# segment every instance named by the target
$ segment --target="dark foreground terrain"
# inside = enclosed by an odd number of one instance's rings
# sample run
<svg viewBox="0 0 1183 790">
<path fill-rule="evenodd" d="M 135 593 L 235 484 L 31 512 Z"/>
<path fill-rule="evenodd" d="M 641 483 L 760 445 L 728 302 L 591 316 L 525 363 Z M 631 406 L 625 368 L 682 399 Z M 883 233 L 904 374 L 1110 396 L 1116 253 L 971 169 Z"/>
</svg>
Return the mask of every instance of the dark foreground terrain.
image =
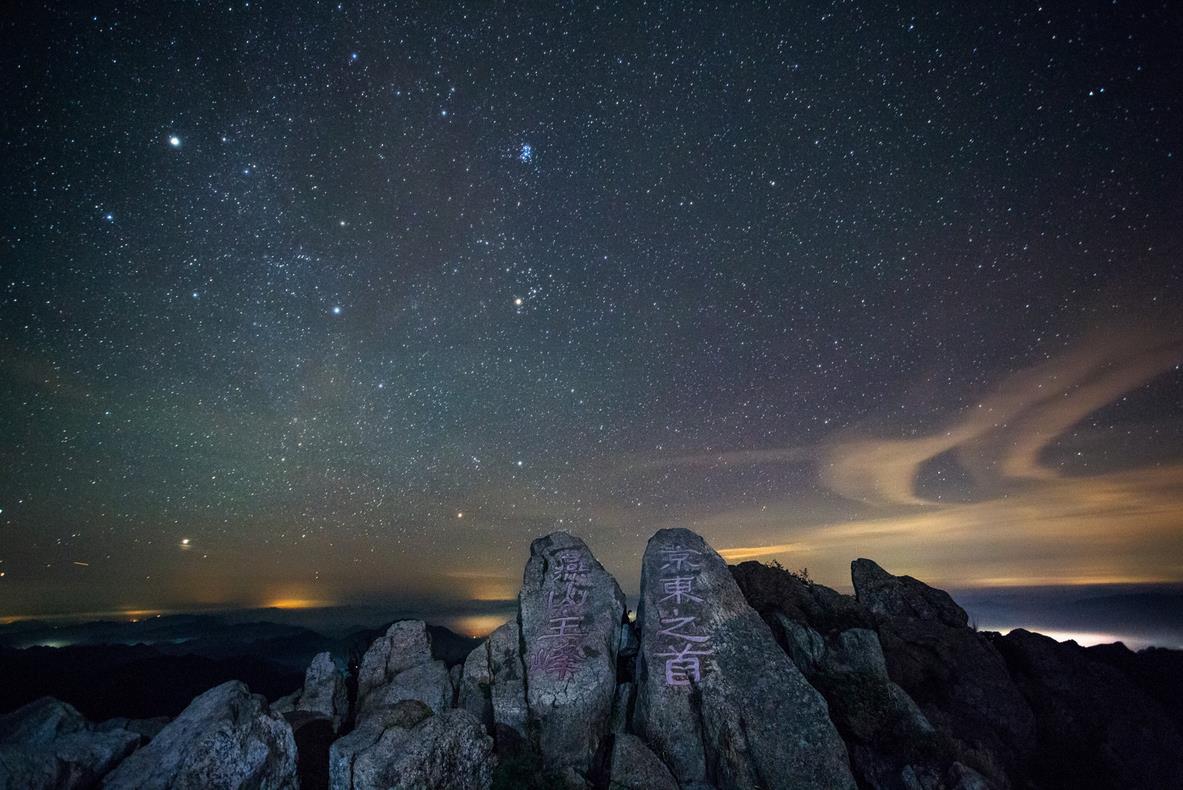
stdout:
<svg viewBox="0 0 1183 790">
<path fill-rule="evenodd" d="M 893 576 L 868 559 L 851 563 L 855 596 L 845 596 L 782 568 L 751 562 L 729 567 L 700 537 L 686 530 L 662 530 L 651 539 L 644 558 L 639 611 L 630 614 L 617 584 L 580 540 L 561 532 L 534 541 L 515 617 L 482 642 L 407 619 L 375 631 L 359 628 L 331 638 L 300 626 L 227 622 L 212 616 L 157 618 L 128 630 L 125 624 L 92 624 L 54 633 L 72 646 L 35 647 L 50 626 L 28 622 L 0 630 L 0 776 L 0 788 L 99 787 L 416 788 L 558 787 L 667 788 L 899 788 L 914 789 L 1183 787 L 1183 652 L 1153 648 L 1134 652 L 1119 644 L 1085 648 L 1022 630 L 1002 634 L 977 630 L 949 595 L 906 576 Z"/>
</svg>

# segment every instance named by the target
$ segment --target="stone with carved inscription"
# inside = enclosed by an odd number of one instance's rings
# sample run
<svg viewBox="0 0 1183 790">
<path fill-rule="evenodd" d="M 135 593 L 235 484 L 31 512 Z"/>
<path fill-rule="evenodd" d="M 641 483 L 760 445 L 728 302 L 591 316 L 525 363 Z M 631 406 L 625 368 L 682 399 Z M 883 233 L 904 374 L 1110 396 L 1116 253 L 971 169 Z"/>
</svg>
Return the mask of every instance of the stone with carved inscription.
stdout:
<svg viewBox="0 0 1183 790">
<path fill-rule="evenodd" d="M 747 603 L 722 558 L 697 534 L 687 529 L 663 529 L 651 537 L 644 556 L 638 622 L 641 638 L 633 729 L 669 767 L 682 788 L 727 787 L 744 788 L 855 788 L 845 746 L 828 715 L 826 703 L 776 642 L 768 626 Z"/>
<path fill-rule="evenodd" d="M 533 541 L 519 597 L 519 605 L 527 680 L 527 698 L 530 720 L 537 724 L 538 748 L 551 781 L 570 787 L 588 787 L 596 757 L 607 737 L 616 685 L 616 667 L 621 625 L 625 612 L 625 599 L 615 579 L 603 568 L 583 541 L 563 531 Z"/>
</svg>

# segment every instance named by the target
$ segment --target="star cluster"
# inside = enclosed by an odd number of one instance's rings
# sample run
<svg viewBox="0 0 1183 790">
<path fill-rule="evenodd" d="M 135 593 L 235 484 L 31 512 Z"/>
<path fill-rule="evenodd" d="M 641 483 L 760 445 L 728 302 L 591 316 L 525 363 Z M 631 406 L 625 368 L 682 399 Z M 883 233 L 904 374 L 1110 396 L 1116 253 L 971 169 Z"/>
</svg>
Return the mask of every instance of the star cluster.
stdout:
<svg viewBox="0 0 1183 790">
<path fill-rule="evenodd" d="M 857 552 L 939 580 L 1183 579 L 1180 334 L 1183 120 L 1181 16 L 1171 5 L 929 6 L 911 12 L 885 4 L 588 4 L 192 3 L 153 8 L 111 2 L 86 13 L 67 3 L 25 7 L 2 23 L 5 100 L 0 224 L 0 614 L 314 600 L 508 598 L 531 538 L 557 528 L 579 532 L 632 588 L 646 537 L 662 525 L 695 527 L 732 555 L 811 565 L 830 583 Z M 1073 534 L 1067 501 L 1083 499 L 1085 531 Z M 1147 501 L 1167 520 L 1120 520 Z"/>
</svg>

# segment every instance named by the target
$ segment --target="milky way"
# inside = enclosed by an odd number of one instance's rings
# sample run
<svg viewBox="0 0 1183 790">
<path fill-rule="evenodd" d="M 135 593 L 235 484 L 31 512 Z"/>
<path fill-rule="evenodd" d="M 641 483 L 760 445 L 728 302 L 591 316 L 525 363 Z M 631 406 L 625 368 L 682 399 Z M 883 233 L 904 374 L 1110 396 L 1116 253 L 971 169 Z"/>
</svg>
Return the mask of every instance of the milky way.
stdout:
<svg viewBox="0 0 1183 790">
<path fill-rule="evenodd" d="M 868 4 L 755 5 L 342 3 L 26 5 L 0 22 L 4 88 L 0 247 L 0 615 L 289 602 L 504 599 L 515 592 L 531 538 L 558 528 L 579 533 L 633 592 L 646 537 L 661 526 L 694 527 L 731 558 L 777 559 L 839 586 L 852 556 L 875 556 L 893 571 L 980 585 L 1183 580 L 1183 272 L 1182 14 L 1171 3 L 1042 8 L 935 4 L 915 13 Z"/>
</svg>

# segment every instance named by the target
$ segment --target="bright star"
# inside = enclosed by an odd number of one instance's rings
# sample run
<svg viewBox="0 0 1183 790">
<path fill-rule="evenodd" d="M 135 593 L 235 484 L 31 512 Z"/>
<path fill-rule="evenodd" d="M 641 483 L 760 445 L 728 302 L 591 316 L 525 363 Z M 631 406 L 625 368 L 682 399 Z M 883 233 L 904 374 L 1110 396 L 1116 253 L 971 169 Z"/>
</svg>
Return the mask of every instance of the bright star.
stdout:
<svg viewBox="0 0 1183 790">
<path fill-rule="evenodd" d="M 522 306 L 524 302 L 523 298 L 519 297 L 515 297 L 513 301 L 514 305 L 518 307 Z"/>
<path fill-rule="evenodd" d="M 182 140 L 177 136 L 169 136 L 168 143 L 174 148 L 180 148 Z"/>
<path fill-rule="evenodd" d="M 331 312 L 335 315 L 340 315 L 342 312 L 342 307 L 338 306 L 333 306 L 331 310 Z"/>
</svg>

